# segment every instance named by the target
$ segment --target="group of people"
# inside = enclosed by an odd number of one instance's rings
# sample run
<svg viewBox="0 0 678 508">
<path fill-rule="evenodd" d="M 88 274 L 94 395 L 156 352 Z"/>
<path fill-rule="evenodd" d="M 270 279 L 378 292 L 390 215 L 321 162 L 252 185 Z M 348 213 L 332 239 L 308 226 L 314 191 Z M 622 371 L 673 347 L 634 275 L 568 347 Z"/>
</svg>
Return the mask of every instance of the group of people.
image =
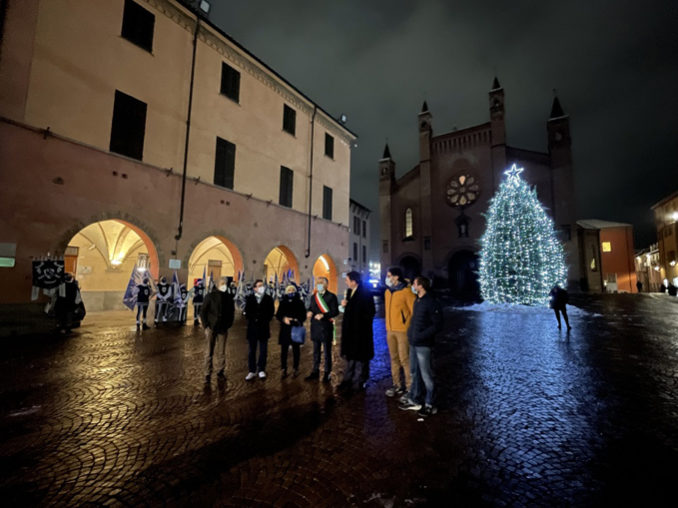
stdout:
<svg viewBox="0 0 678 508">
<path fill-rule="evenodd" d="M 340 353 L 345 362 L 343 378 L 338 387 L 339 391 L 350 392 L 364 389 L 370 375 L 370 362 L 374 356 L 373 323 L 375 308 L 372 294 L 362 283 L 360 273 L 352 271 L 345 275 L 346 290 L 341 301 L 328 288 L 328 279 L 319 277 L 315 289 L 305 303 L 295 285 L 288 285 L 276 311 L 272 297 L 268 294 L 263 280 L 255 281 L 252 294 L 246 297 L 243 314 L 247 322 L 248 358 L 248 371 L 245 381 L 266 378 L 268 343 L 271 336 L 270 323 L 275 317 L 280 323 L 278 342 L 281 348 L 280 365 L 282 378 L 288 377 L 288 354 L 292 349 L 292 377 L 299 376 L 300 349 L 303 339 L 305 322 L 310 320 L 310 338 L 313 345 L 313 358 L 311 371 L 304 379 L 310 382 L 318 380 L 330 384 L 332 368 L 332 350 L 336 342 L 336 318 L 342 313 Z M 430 280 L 418 276 L 410 285 L 399 268 L 395 267 L 388 270 L 386 281 L 385 305 L 387 337 L 394 386 L 385 391 L 388 397 L 398 396 L 400 409 L 417 411 L 421 416 L 435 415 L 434 396 L 434 381 L 431 352 L 435 336 L 442 326 L 442 312 L 439 304 L 431 292 Z M 205 330 L 207 349 L 205 359 L 205 382 L 210 383 L 213 370 L 221 381 L 225 380 L 226 344 L 229 330 L 233 324 L 235 313 L 234 299 L 225 280 L 206 295 L 199 312 L 200 319 Z"/>
<path fill-rule="evenodd" d="M 186 323 L 188 305 L 191 297 L 194 310 L 194 325 L 198 325 L 201 309 L 204 301 L 206 290 L 203 279 L 198 279 L 191 291 L 187 290 L 186 285 L 181 282 L 176 289 L 174 284 L 170 284 L 164 276 L 159 280 L 154 290 L 147 275 L 135 288 L 137 310 L 136 319 L 137 330 L 149 328 L 146 322 L 148 310 L 152 296 L 156 295 L 154 323 L 157 327 L 159 323 L 171 320 Z M 234 282 L 230 281 L 226 288 L 233 295 Z"/>
</svg>

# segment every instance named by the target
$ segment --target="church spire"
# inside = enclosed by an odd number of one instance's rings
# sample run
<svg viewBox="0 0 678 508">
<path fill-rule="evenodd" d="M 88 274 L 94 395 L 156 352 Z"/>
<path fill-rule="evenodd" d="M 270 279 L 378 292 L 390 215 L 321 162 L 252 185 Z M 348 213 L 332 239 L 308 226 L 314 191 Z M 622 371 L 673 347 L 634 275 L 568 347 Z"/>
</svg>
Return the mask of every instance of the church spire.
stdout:
<svg viewBox="0 0 678 508">
<path fill-rule="evenodd" d="M 497 77 L 495 75 L 493 82 L 491 91 L 492 90 L 496 90 L 501 88 L 501 86 Z"/>
<path fill-rule="evenodd" d="M 550 115 L 550 119 L 561 117 L 566 115 L 565 114 L 559 100 L 557 96 L 554 96 L 554 98 Z"/>
<path fill-rule="evenodd" d="M 424 113 L 424 112 L 428 112 L 429 110 L 426 99 L 424 100 L 421 112 Z"/>
<path fill-rule="evenodd" d="M 382 159 L 390 159 L 391 157 L 390 149 L 389 148 L 389 147 L 387 142 L 385 145 L 383 154 Z"/>
</svg>

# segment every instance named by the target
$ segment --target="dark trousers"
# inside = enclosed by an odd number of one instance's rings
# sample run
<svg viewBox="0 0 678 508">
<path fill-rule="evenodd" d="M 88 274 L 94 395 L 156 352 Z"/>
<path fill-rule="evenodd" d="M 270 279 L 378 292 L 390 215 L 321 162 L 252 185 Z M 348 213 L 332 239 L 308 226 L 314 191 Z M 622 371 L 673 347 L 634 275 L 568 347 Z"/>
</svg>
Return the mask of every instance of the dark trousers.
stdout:
<svg viewBox="0 0 678 508">
<path fill-rule="evenodd" d="M 556 316 L 559 329 L 561 326 L 561 321 L 560 314 L 562 314 L 564 320 L 567 327 L 568 328 L 570 327 L 566 309 L 567 308 L 563 307 L 561 308 L 554 308 L 554 312 Z"/>
<path fill-rule="evenodd" d="M 138 325 L 140 322 L 140 315 L 143 315 L 143 322 L 145 323 L 147 315 L 148 307 L 149 304 L 147 302 L 145 303 L 137 303 L 137 310 L 136 321 Z"/>
<path fill-rule="evenodd" d="M 289 346 L 292 348 L 293 356 L 293 366 L 294 370 L 298 370 L 300 359 L 300 344 L 292 342 L 290 346 L 285 345 L 281 345 L 281 368 L 286 371 L 287 367 L 287 362 Z"/>
<path fill-rule="evenodd" d="M 329 374 L 332 369 L 332 341 L 334 340 L 330 337 L 321 341 L 313 340 L 313 372 L 317 372 L 319 371 L 321 356 L 321 349 L 324 349 L 324 373 Z"/>
<path fill-rule="evenodd" d="M 202 303 L 194 303 L 194 321 L 198 321 L 200 316 L 201 306 L 202 308 Z"/>
<path fill-rule="evenodd" d="M 369 378 L 370 365 L 370 361 L 352 360 L 346 359 L 346 367 L 342 382 L 360 388 L 366 383 Z"/>
<path fill-rule="evenodd" d="M 258 372 L 265 371 L 266 367 L 268 338 L 248 338 L 249 347 L 248 358 L 248 364 L 249 372 Z M 259 358 L 257 362 L 256 358 L 257 344 L 259 347 Z"/>
</svg>

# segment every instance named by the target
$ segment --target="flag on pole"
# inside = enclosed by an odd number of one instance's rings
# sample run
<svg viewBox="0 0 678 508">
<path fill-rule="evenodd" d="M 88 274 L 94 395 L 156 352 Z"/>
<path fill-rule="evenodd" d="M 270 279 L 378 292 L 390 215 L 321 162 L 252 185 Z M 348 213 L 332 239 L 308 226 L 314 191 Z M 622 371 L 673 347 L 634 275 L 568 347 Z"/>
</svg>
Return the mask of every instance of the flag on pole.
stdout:
<svg viewBox="0 0 678 508">
<path fill-rule="evenodd" d="M 173 273 L 172 284 L 171 282 L 172 292 L 172 299 L 177 306 L 181 301 L 180 283 L 178 277 L 176 270 Z"/>
<path fill-rule="evenodd" d="M 213 273 L 211 270 L 208 284 L 206 285 L 208 294 L 210 292 L 211 292 L 215 285 L 213 278 Z"/>
<path fill-rule="evenodd" d="M 130 277 L 125 293 L 123 297 L 122 303 L 131 310 L 134 310 L 137 300 L 137 285 L 142 282 L 142 274 L 139 270 L 136 264 L 135 264 L 131 273 Z"/>
</svg>

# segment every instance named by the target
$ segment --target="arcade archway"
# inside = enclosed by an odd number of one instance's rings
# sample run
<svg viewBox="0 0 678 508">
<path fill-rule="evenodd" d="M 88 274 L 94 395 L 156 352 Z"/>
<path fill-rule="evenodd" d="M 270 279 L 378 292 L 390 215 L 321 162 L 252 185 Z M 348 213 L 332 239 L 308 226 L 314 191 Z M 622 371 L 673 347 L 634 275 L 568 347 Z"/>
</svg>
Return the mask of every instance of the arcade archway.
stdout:
<svg viewBox="0 0 678 508">
<path fill-rule="evenodd" d="M 147 234 L 133 224 L 117 219 L 111 219 L 93 223 L 76 233 L 69 242 L 64 255 L 66 271 L 74 274 L 80 285 L 83 301 L 88 311 L 120 310 L 125 308 L 122 301 L 130 276 L 135 265 L 142 271 L 148 271 L 152 277 L 157 278 L 159 267 L 157 251 Z"/>
<path fill-rule="evenodd" d="M 468 300 L 474 300 L 480 298 L 480 288 L 478 280 L 478 273 L 479 263 L 478 256 L 473 252 L 466 250 L 461 250 L 451 256 L 448 265 L 449 285 L 453 296 Z"/>
<path fill-rule="evenodd" d="M 329 280 L 328 290 L 336 294 L 338 290 L 338 272 L 335 264 L 329 255 L 325 254 L 318 257 L 313 267 L 313 276 L 315 281 L 319 277 L 325 277 Z"/>
<path fill-rule="evenodd" d="M 300 283 L 300 276 L 298 262 L 292 251 L 287 247 L 283 245 L 279 245 L 271 250 L 266 257 L 264 263 L 263 272 L 260 276 L 268 283 L 275 281 L 276 275 L 279 282 L 284 280 L 288 280 Z"/>
<path fill-rule="evenodd" d="M 207 285 L 210 275 L 216 283 L 222 277 L 232 277 L 236 279 L 243 269 L 242 257 L 236 246 L 229 240 L 222 236 L 214 235 L 206 238 L 197 245 L 193 250 L 189 258 L 188 265 L 188 280 L 187 287 L 191 289 L 197 279 L 202 278 L 204 273 L 206 278 L 205 285 Z"/>
</svg>

